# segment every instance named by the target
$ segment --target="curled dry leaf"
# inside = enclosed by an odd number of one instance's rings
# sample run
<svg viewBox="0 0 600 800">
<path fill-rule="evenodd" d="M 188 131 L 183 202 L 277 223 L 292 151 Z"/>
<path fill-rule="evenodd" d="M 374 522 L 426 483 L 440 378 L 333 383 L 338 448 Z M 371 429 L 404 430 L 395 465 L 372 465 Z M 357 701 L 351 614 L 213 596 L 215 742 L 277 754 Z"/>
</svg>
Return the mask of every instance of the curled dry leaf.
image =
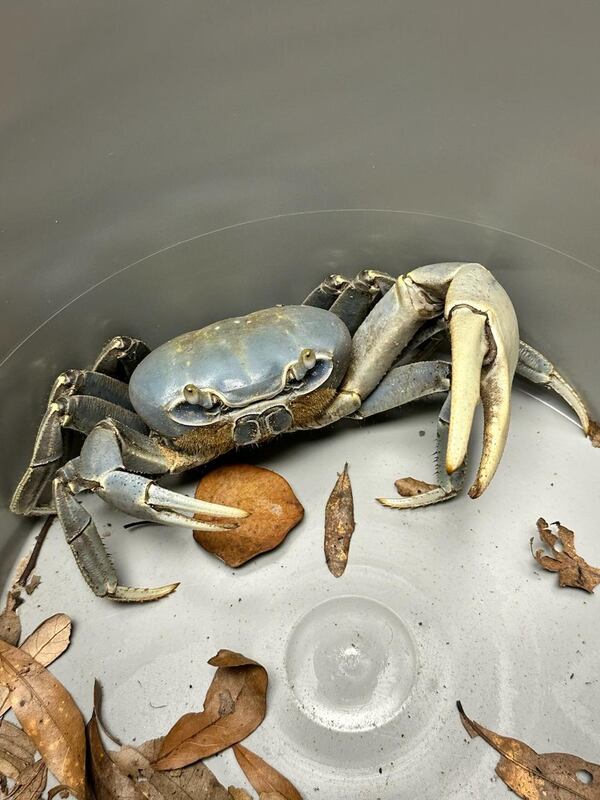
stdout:
<svg viewBox="0 0 600 800">
<path fill-rule="evenodd" d="M 562 753 L 539 754 L 521 741 L 494 733 L 467 717 L 459 702 L 457 706 L 464 727 L 472 738 L 479 736 L 500 754 L 501 758 L 496 768 L 496 773 L 513 792 L 525 800 L 598 800 L 600 796 L 600 765 L 590 763 L 576 756 Z"/>
<path fill-rule="evenodd" d="M 175 724 L 164 739 L 155 768 L 161 770 L 182 767 L 214 754 L 244 739 L 260 725 L 266 713 L 266 695 L 268 680 L 267 672 L 260 664 L 238 653 L 221 649 L 208 663 L 218 668 L 206 695 L 202 712 L 186 714 Z"/>
<path fill-rule="evenodd" d="M 559 586 L 579 588 L 593 594 L 596 586 L 600 585 L 600 568 L 590 566 L 577 552 L 575 546 L 575 533 L 559 523 L 555 523 L 558 527 L 558 535 L 552 533 L 545 519 L 541 518 L 536 522 L 540 537 L 546 546 L 552 550 L 553 556 L 548 556 L 541 548 L 534 552 L 534 557 L 543 568 L 550 571 L 559 573 Z M 563 549 L 557 549 L 556 545 L 560 541 Z M 533 553 L 533 538 L 531 539 Z"/>
<path fill-rule="evenodd" d="M 64 614 L 56 614 L 44 621 L 21 645 L 20 649 L 29 655 L 39 663 L 46 666 L 56 660 L 69 646 L 72 626 L 70 618 Z M 7 686 L 0 686 L 0 717 L 11 707 L 8 699 L 9 693 Z"/>
<path fill-rule="evenodd" d="M 229 532 L 194 531 L 194 538 L 203 548 L 217 556 L 230 566 L 238 567 L 259 554 L 274 549 L 303 518 L 304 510 L 287 481 L 275 472 L 261 467 L 240 464 L 220 467 L 205 475 L 198 484 L 195 494 L 196 498 L 210 502 L 238 507 L 249 512 L 249 516 L 239 521 L 238 526 Z"/>
<path fill-rule="evenodd" d="M 39 663 L 22 650 L 0 641 L 0 683 L 9 689 L 9 698 L 14 712 L 24 731 L 36 746 L 47 766 L 59 782 L 69 786 L 76 797 L 85 799 L 85 729 L 82 717 L 71 696 L 58 680 Z"/>
<path fill-rule="evenodd" d="M 339 476 L 327 502 L 325 513 L 325 530 L 324 547 L 326 562 L 331 573 L 336 577 L 340 577 L 346 569 L 351 539 L 355 528 L 353 500 L 352 489 L 348 472 L 348 464 L 346 464 L 343 471 Z"/>
<path fill-rule="evenodd" d="M 302 800 L 301 795 L 291 782 L 261 758 L 240 744 L 236 744 L 233 749 L 238 763 L 252 786 L 260 796 L 273 794 L 280 797 L 284 800 Z"/>
</svg>

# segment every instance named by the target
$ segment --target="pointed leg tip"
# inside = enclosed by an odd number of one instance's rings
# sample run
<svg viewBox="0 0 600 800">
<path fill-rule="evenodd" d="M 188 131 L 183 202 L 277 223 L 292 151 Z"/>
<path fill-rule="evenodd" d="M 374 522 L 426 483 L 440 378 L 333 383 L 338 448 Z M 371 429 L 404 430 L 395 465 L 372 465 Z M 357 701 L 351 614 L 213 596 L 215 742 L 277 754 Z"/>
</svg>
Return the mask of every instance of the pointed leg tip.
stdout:
<svg viewBox="0 0 600 800">
<path fill-rule="evenodd" d="M 593 446 L 600 449 L 600 423 L 590 418 L 587 430 L 584 429 L 585 434 L 590 440 Z"/>
<path fill-rule="evenodd" d="M 113 592 L 106 596 L 117 602 L 122 602 L 139 603 L 155 601 L 163 598 L 173 593 L 179 587 L 180 582 L 175 583 L 153 588 L 136 588 L 132 587 L 116 586 Z"/>
<path fill-rule="evenodd" d="M 486 487 L 479 482 L 475 482 L 469 490 L 468 494 L 471 499 L 476 499 L 480 497 L 484 492 Z"/>
</svg>

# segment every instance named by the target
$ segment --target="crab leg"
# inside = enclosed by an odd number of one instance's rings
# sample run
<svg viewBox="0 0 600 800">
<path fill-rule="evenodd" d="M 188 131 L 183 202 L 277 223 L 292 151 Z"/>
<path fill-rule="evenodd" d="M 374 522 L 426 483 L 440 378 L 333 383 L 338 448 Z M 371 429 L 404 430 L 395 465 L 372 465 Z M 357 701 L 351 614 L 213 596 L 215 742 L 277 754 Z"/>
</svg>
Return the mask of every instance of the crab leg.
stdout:
<svg viewBox="0 0 600 800">
<path fill-rule="evenodd" d="M 386 507 L 402 509 L 421 507 L 437 503 L 454 497 L 461 489 L 464 482 L 466 466 L 465 462 L 456 470 L 449 475 L 444 467 L 444 458 L 448 442 L 448 436 L 451 408 L 451 397 L 449 393 L 438 416 L 437 437 L 437 472 L 438 486 L 431 485 L 408 478 L 396 482 L 397 489 L 402 496 L 393 498 L 377 498 L 378 502 Z"/>
<path fill-rule="evenodd" d="M 471 497 L 477 497 L 484 491 L 494 475 L 506 442 L 510 409 L 510 391 L 518 356 L 518 327 L 513 307 L 505 291 L 485 268 L 478 264 L 448 263 L 421 267 L 398 279 L 395 285 L 372 310 L 354 337 L 351 363 L 339 394 L 317 423 L 324 425 L 357 411 L 365 398 L 371 393 L 425 322 L 443 314 L 450 327 L 453 370 L 452 387 L 455 400 L 451 407 L 446 468 L 449 474 L 457 470 L 464 461 L 476 403 L 481 399 L 484 407 L 484 445 L 476 480 L 470 491 Z"/>
<path fill-rule="evenodd" d="M 345 323 L 352 336 L 364 320 L 374 304 L 395 282 L 390 276 L 366 268 L 358 274 L 344 289 L 329 309 Z"/>
<path fill-rule="evenodd" d="M 138 518 L 173 526 L 183 526 L 203 530 L 226 531 L 236 527 L 235 523 L 221 524 L 196 520 L 191 514 L 206 514 L 212 517 L 237 519 L 246 516 L 246 512 L 234 508 L 204 502 L 161 487 L 152 480 L 126 470 L 126 465 L 145 466 L 150 473 L 163 474 L 169 470 L 165 456 L 153 441 L 136 431 L 129 430 L 112 420 L 106 420 L 95 426 L 83 445 L 81 455 L 59 470 L 53 484 L 53 491 L 56 510 L 67 540 L 83 575 L 95 594 L 122 601 L 139 602 L 158 599 L 172 592 L 177 585 L 146 589 L 119 586 L 116 573 L 92 518 L 76 496 L 80 492 L 87 490 L 93 491 L 115 507 Z"/>
<path fill-rule="evenodd" d="M 40 499 L 68 452 L 68 442 L 64 441 L 63 432 L 65 428 L 88 434 L 99 421 L 107 417 L 115 418 L 130 428 L 143 432 L 148 428 L 134 412 L 122 406 L 91 395 L 74 395 L 70 393 L 84 387 L 83 381 L 109 396 L 119 399 L 115 386 L 120 382 L 97 373 L 65 373 L 56 380 L 50 396 L 49 404 L 38 431 L 31 461 L 14 493 L 10 508 L 15 513 L 31 515 L 53 513 L 53 507 L 40 503 Z"/>
<path fill-rule="evenodd" d="M 397 482 L 398 490 L 403 496 L 399 498 L 378 498 L 378 502 L 388 507 L 399 508 L 409 508 L 425 506 L 451 498 L 462 488 L 465 472 L 464 465 L 449 475 L 443 467 L 447 445 L 451 403 L 449 394 L 451 367 L 449 363 L 442 361 L 423 361 L 400 366 L 393 368 L 352 418 L 363 419 L 421 399 L 435 397 L 441 394 L 447 395 L 438 418 L 437 449 L 437 471 L 438 485 L 432 485 L 406 478 Z"/>
<path fill-rule="evenodd" d="M 92 367 L 93 371 L 102 373 L 128 381 L 134 369 L 151 350 L 143 341 L 127 336 L 117 336 L 107 343 L 96 359 Z"/>
<path fill-rule="evenodd" d="M 576 413 L 581 423 L 584 432 L 590 439 L 595 446 L 600 446 L 600 437 L 597 423 L 591 420 L 586 406 L 580 395 L 556 369 L 554 365 L 542 354 L 526 343 L 521 341 L 519 351 L 519 360 L 516 373 L 534 383 L 543 385 L 554 391 L 564 399 Z"/>
<path fill-rule="evenodd" d="M 348 279 L 341 275 L 337 274 L 332 274 L 323 281 L 313 290 L 309 294 L 302 304 L 305 305 L 325 309 L 329 309 L 342 292 L 350 283 Z"/>
</svg>

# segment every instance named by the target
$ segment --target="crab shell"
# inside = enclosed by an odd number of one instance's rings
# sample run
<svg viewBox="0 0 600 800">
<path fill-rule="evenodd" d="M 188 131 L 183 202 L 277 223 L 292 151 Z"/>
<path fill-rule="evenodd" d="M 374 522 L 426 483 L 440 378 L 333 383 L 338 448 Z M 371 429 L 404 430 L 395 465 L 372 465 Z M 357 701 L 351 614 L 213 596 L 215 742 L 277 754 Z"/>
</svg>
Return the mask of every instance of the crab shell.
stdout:
<svg viewBox="0 0 600 800">
<path fill-rule="evenodd" d="M 191 430 L 229 422 L 234 442 L 239 445 L 255 443 L 300 426 L 298 407 L 307 408 L 300 401 L 317 392 L 324 399 L 331 399 L 347 370 L 351 351 L 351 336 L 345 324 L 330 311 L 308 306 L 287 306 L 266 309 L 241 317 L 224 320 L 174 338 L 150 353 L 133 372 L 129 386 L 130 399 L 136 411 L 153 431 L 172 440 L 187 436 Z"/>
</svg>

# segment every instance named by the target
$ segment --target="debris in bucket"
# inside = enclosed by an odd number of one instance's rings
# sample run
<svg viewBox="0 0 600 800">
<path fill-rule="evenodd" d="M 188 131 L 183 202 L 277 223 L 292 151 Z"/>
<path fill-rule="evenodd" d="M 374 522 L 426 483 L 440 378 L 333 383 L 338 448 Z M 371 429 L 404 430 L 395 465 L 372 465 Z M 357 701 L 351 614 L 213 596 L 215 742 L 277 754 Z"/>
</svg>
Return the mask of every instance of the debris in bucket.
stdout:
<svg viewBox="0 0 600 800">
<path fill-rule="evenodd" d="M 494 733 L 466 716 L 462 704 L 458 701 L 457 706 L 464 727 L 471 738 L 480 737 L 500 754 L 501 758 L 496 767 L 496 772 L 509 789 L 525 800 L 567 800 L 571 798 L 581 800 L 600 800 L 600 765 L 594 764 L 572 755 L 563 753 L 540 754 L 521 741 Z"/>
<path fill-rule="evenodd" d="M 171 729 L 165 737 L 154 766 L 157 770 L 177 769 L 217 753 L 244 739 L 260 725 L 266 715 L 266 695 L 268 680 L 267 672 L 260 664 L 238 653 L 227 650 L 221 650 L 207 663 L 218 668 L 204 700 L 204 706 L 201 712 L 185 714 Z"/>
<path fill-rule="evenodd" d="M 36 564 L 41 548 L 54 519 L 54 514 L 47 517 L 42 527 L 36 538 L 36 542 L 30 555 L 21 559 L 17 566 L 12 584 L 8 591 L 4 610 L 0 615 L 0 640 L 17 647 L 21 637 L 21 622 L 16 610 L 24 601 L 22 595 L 23 587 L 29 596 L 40 583 L 40 577 L 31 574 Z"/>
<path fill-rule="evenodd" d="M 543 549 L 533 550 L 533 537 L 530 541 L 532 552 L 536 560 L 545 570 L 559 573 L 559 587 L 579 588 L 591 593 L 600 583 L 600 568 L 590 566 L 577 552 L 575 546 L 575 533 L 558 522 L 552 523 L 558 527 L 558 533 L 554 535 L 545 519 L 541 518 L 536 522 L 540 538 L 544 544 L 551 549 L 553 555 L 549 557 Z"/>
<path fill-rule="evenodd" d="M 22 649 L 0 641 L 0 684 L 9 690 L 8 700 L 19 723 L 42 757 L 45 764 L 60 783 L 69 787 L 73 795 L 81 800 L 86 798 L 85 765 L 86 742 L 83 718 L 72 697 L 65 688 L 43 665 Z"/>
<path fill-rule="evenodd" d="M 348 471 L 348 464 L 345 464 L 343 472 L 339 476 L 327 502 L 325 513 L 325 531 L 324 548 L 327 565 L 331 573 L 336 577 L 340 577 L 346 569 L 351 539 L 355 528 L 354 510 L 352 489 Z"/>
<path fill-rule="evenodd" d="M 163 739 L 150 740 L 138 746 L 124 746 L 118 751 L 106 751 L 102 739 L 97 715 L 94 711 L 87 729 L 89 745 L 91 781 L 97 797 L 103 800 L 122 800 L 126 798 L 133 800 L 148 798 L 159 800 L 184 797 L 190 800 L 231 800 L 228 791 L 222 786 L 209 768 L 201 762 L 181 769 L 160 772 L 155 770 L 152 765 L 162 745 Z"/>
<path fill-rule="evenodd" d="M 411 497 L 427 493 L 439 488 L 439 485 L 432 484 L 410 477 L 396 480 L 394 485 L 398 492 L 403 497 Z"/>
<path fill-rule="evenodd" d="M 280 475 L 268 469 L 251 465 L 235 464 L 220 467 L 210 472 L 200 480 L 195 493 L 197 499 L 219 504 L 237 507 L 249 512 L 249 516 L 238 521 L 238 526 L 230 532 L 194 531 L 194 538 L 203 548 L 217 556 L 231 567 L 238 567 L 260 554 L 274 549 L 285 539 L 287 535 L 303 518 L 304 510 L 287 481 Z"/>
<path fill-rule="evenodd" d="M 240 744 L 236 744 L 233 748 L 236 759 L 247 778 L 261 799 L 272 796 L 286 800 L 302 800 L 302 797 L 290 781 L 261 758 Z"/>
</svg>

